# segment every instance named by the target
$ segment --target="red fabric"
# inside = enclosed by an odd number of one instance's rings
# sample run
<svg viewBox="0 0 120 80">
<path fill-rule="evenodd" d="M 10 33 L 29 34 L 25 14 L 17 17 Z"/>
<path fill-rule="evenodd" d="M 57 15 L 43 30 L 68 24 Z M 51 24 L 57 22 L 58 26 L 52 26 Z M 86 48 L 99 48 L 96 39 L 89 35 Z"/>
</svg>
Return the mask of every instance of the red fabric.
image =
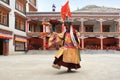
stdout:
<svg viewBox="0 0 120 80">
<path fill-rule="evenodd" d="M 66 17 L 67 14 L 69 18 L 72 18 L 69 6 L 69 1 L 67 1 L 63 7 L 62 5 L 61 12 L 61 16 L 64 21 Z"/>
</svg>

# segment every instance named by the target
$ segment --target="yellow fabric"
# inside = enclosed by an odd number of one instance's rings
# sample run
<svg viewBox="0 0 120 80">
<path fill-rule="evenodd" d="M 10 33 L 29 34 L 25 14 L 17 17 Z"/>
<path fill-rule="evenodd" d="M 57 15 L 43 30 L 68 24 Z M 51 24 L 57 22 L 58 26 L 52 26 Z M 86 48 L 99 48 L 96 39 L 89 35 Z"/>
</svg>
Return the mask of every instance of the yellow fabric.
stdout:
<svg viewBox="0 0 120 80">
<path fill-rule="evenodd" d="M 59 38 L 63 38 L 64 34 L 65 33 L 59 33 L 58 36 Z"/>
<path fill-rule="evenodd" d="M 60 48 L 56 54 L 55 57 L 58 58 L 62 55 L 63 55 L 63 62 L 71 63 L 78 64 L 79 64 L 80 60 L 78 49 L 74 47 L 75 48 L 68 48 L 64 46 Z M 59 34 L 53 33 L 49 39 L 49 44 L 47 45 L 52 46 L 52 41 L 54 38 L 55 37 L 56 37 L 56 44 L 61 44 L 61 46 L 63 41 L 61 39 L 63 38 L 64 34 L 65 33 L 61 33 Z M 65 43 L 69 43 L 68 44 L 70 43 L 71 45 L 72 41 L 72 40 L 69 33 L 66 33 L 65 38 Z M 55 35 L 56 35 L 57 36 L 55 36 Z"/>
<path fill-rule="evenodd" d="M 62 55 L 63 55 L 64 51 L 65 48 L 61 47 L 56 54 L 55 57 L 58 58 Z"/>
<path fill-rule="evenodd" d="M 26 42 L 28 41 L 25 39 L 19 38 L 15 38 L 15 41 Z"/>
<path fill-rule="evenodd" d="M 56 53 L 56 55 L 55 55 L 56 58 L 59 58 L 61 55 L 63 55 L 63 62 L 67 62 L 67 63 L 74 63 L 74 64 L 79 64 L 80 61 L 79 53 L 77 48 L 67 48 L 67 47 L 64 47 L 64 46 L 59 49 L 58 52 Z M 66 34 L 66 36 L 65 36 L 65 43 L 72 43 L 71 37 L 70 37 L 70 34 Z M 60 34 L 61 35 L 61 34 Z M 59 35 L 58 35 L 59 36 Z M 63 36 L 62 36 L 63 37 Z M 60 38 L 60 37 L 59 37 Z"/>
<path fill-rule="evenodd" d="M 53 39 L 56 38 L 55 43 L 58 45 L 62 45 L 62 40 L 61 39 L 63 34 L 60 34 L 55 33 L 51 34 L 51 35 L 49 39 L 48 46 L 49 47 L 53 46 L 52 45 Z"/>
<path fill-rule="evenodd" d="M 80 61 L 78 53 L 78 49 L 74 48 L 65 48 L 64 51 L 63 58 L 63 62 L 72 63 L 79 64 Z"/>
<path fill-rule="evenodd" d="M 72 63 L 79 64 L 80 60 L 79 53 L 78 54 L 78 49 L 74 48 L 69 48 L 63 47 L 59 49 L 55 56 L 57 58 L 59 58 L 62 54 L 63 56 L 63 62 Z"/>
<path fill-rule="evenodd" d="M 55 33 L 52 33 L 49 39 L 48 43 L 48 47 L 51 47 L 52 45 L 52 40 L 54 39 Z"/>
<path fill-rule="evenodd" d="M 62 46 L 63 44 L 62 38 L 61 40 L 57 35 L 56 41 L 56 45 L 57 44 Z"/>
</svg>

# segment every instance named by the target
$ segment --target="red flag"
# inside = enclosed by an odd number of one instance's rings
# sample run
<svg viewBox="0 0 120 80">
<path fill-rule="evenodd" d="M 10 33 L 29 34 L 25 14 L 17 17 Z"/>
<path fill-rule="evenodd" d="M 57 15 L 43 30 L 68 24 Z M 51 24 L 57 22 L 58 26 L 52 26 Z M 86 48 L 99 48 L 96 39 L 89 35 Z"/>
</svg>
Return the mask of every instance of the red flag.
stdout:
<svg viewBox="0 0 120 80">
<path fill-rule="evenodd" d="M 63 7 L 62 5 L 61 11 L 61 15 L 63 20 L 65 20 L 67 14 L 68 18 L 72 18 L 69 6 L 69 1 L 67 1 Z"/>
</svg>

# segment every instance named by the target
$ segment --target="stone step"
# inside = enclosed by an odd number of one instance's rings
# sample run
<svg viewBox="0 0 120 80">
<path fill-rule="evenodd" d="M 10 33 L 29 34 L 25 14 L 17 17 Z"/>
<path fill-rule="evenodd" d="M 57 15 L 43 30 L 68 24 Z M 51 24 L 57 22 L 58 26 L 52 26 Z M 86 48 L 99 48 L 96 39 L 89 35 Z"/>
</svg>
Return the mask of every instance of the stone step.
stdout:
<svg viewBox="0 0 120 80">
<path fill-rule="evenodd" d="M 81 50 L 80 53 L 85 54 L 120 54 L 120 51 L 114 50 Z M 30 50 L 25 53 L 27 54 L 53 54 L 57 53 L 58 50 Z"/>
<path fill-rule="evenodd" d="M 56 50 L 30 50 L 25 53 L 29 54 L 54 54 L 58 51 Z"/>
</svg>

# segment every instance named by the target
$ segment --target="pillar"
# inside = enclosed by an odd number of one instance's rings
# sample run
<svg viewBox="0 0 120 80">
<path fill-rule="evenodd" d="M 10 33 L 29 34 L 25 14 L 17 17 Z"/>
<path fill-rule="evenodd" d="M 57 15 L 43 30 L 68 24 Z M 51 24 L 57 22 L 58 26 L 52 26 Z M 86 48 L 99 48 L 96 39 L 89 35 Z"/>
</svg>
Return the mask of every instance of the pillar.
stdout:
<svg viewBox="0 0 120 80">
<path fill-rule="evenodd" d="M 4 56 L 9 55 L 9 40 L 7 38 L 5 41 L 4 39 L 3 50 L 3 55 L 6 55 Z"/>
<path fill-rule="evenodd" d="M 29 21 L 26 21 L 26 32 L 30 31 L 29 30 Z"/>
<path fill-rule="evenodd" d="M 101 36 L 100 41 L 101 39 L 100 43 L 101 41 L 100 45 L 101 43 L 101 50 L 103 50 L 103 36 Z"/>
<path fill-rule="evenodd" d="M 84 49 L 84 38 L 83 37 L 81 38 L 82 42 L 82 49 Z"/>
<path fill-rule="evenodd" d="M 84 19 L 82 17 L 81 22 L 81 32 L 84 32 Z"/>
<path fill-rule="evenodd" d="M 114 20 L 118 22 L 118 33 L 120 33 L 120 18 L 116 20 Z M 119 45 L 118 43 L 119 50 L 120 48 L 120 35 L 118 39 L 119 39 Z"/>
<path fill-rule="evenodd" d="M 113 21 L 119 22 L 118 23 L 117 26 L 117 32 L 120 32 L 120 19 L 118 19 Z"/>
<path fill-rule="evenodd" d="M 43 38 L 43 50 L 46 50 L 46 38 Z M 46 32 L 46 26 L 47 25 L 43 24 L 43 32 Z"/>
<path fill-rule="evenodd" d="M 106 21 L 102 19 L 98 19 L 100 20 L 96 20 L 100 22 L 100 32 L 103 32 L 103 27 L 102 24 L 103 26 L 103 21 Z"/>
<path fill-rule="evenodd" d="M 103 39 L 101 39 L 101 50 L 103 50 Z"/>
<path fill-rule="evenodd" d="M 100 32 L 103 32 L 102 20 L 101 22 L 100 20 Z"/>
<path fill-rule="evenodd" d="M 117 23 L 119 24 L 118 27 L 118 32 L 120 32 L 120 21 Z"/>
<path fill-rule="evenodd" d="M 120 36 L 119 38 L 119 45 L 118 45 L 120 49 Z"/>
<path fill-rule="evenodd" d="M 29 32 L 29 21 L 26 20 L 26 33 Z M 25 44 L 25 48 L 26 52 L 28 48 L 28 44 L 29 44 L 27 39 L 27 42 Z"/>
</svg>

